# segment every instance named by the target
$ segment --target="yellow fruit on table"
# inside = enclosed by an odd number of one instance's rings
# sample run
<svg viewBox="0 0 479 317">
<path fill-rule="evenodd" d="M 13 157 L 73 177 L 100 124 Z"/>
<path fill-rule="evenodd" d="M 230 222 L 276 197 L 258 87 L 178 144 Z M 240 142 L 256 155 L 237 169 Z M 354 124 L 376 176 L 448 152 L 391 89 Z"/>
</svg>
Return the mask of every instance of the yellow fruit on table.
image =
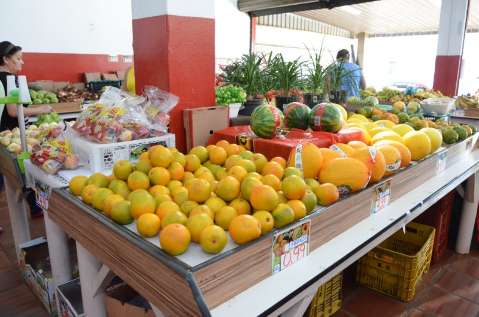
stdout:
<svg viewBox="0 0 479 317">
<path fill-rule="evenodd" d="M 175 202 L 171 201 L 165 201 L 161 203 L 160 203 L 156 209 L 155 213 L 162 219 L 166 216 L 169 212 L 178 211 L 181 209 L 179 207 Z"/>
<path fill-rule="evenodd" d="M 106 188 L 99 188 L 99 189 L 95 191 L 92 197 L 92 206 L 97 209 L 101 211 L 103 211 L 104 207 L 104 203 L 106 199 L 108 196 L 113 194 L 113 193 L 110 189 Z"/>
<path fill-rule="evenodd" d="M 171 179 L 180 181 L 183 180 L 185 172 L 184 169 L 183 165 L 176 161 L 171 163 L 168 169 L 170 176 Z"/>
<path fill-rule="evenodd" d="M 108 187 L 110 181 L 109 180 L 107 176 L 101 173 L 93 173 L 88 179 L 87 183 L 88 185 L 92 184 L 98 186 L 96 187 L 103 188 Z"/>
<path fill-rule="evenodd" d="M 228 144 L 225 149 L 228 155 L 229 156 L 236 155 L 240 154 L 241 150 L 241 148 L 236 144 Z"/>
<path fill-rule="evenodd" d="M 233 155 L 229 157 L 228 158 L 225 162 L 224 167 L 228 170 L 239 163 L 243 158 L 241 156 L 237 155 Z"/>
<path fill-rule="evenodd" d="M 120 195 L 124 198 L 127 199 L 131 191 L 130 190 L 126 182 L 122 180 L 121 180 L 116 179 L 111 181 L 108 188 L 114 192 L 115 194 L 119 194 Z"/>
<path fill-rule="evenodd" d="M 137 220 L 136 227 L 139 234 L 144 237 L 148 237 L 148 238 L 156 236 L 158 234 L 160 227 L 160 219 L 157 215 L 153 214 L 142 214 Z"/>
<path fill-rule="evenodd" d="M 128 200 L 124 200 L 113 204 L 111 211 L 111 219 L 115 222 L 122 225 L 126 225 L 132 223 L 134 220 L 131 214 L 130 208 L 131 204 Z"/>
<path fill-rule="evenodd" d="M 401 137 L 405 135 L 407 133 L 411 131 L 414 131 L 414 128 L 407 124 L 399 124 L 395 126 L 391 129 L 391 130 L 395 132 L 401 136 Z"/>
<path fill-rule="evenodd" d="M 224 167 L 221 167 L 221 168 L 217 170 L 214 174 L 216 180 L 220 181 L 221 180 L 227 176 L 228 176 L 228 173 Z"/>
<path fill-rule="evenodd" d="M 232 201 L 231 202 L 229 206 L 234 207 L 237 212 L 238 215 L 245 214 L 250 214 L 251 210 L 251 207 L 248 201 L 244 199 L 240 198 L 237 198 Z"/>
<path fill-rule="evenodd" d="M 161 228 L 164 229 L 167 225 L 175 223 L 179 224 L 186 225 L 188 219 L 184 213 L 180 211 L 173 211 L 166 213 L 166 215 L 162 218 L 161 219 Z"/>
<path fill-rule="evenodd" d="M 385 144 L 386 145 L 382 145 L 375 147 L 383 154 L 386 164 L 385 172 L 384 176 L 388 176 L 393 174 L 399 170 L 401 166 L 401 160 L 402 160 L 400 151 L 395 148 L 395 147 L 391 145 Z"/>
<path fill-rule="evenodd" d="M 148 190 L 150 194 L 154 196 L 162 194 L 168 195 L 170 194 L 170 190 L 166 186 L 160 185 L 155 185 L 151 187 L 150 186 L 149 190 Z"/>
<path fill-rule="evenodd" d="M 394 147 L 400 152 L 401 156 L 401 167 L 406 167 L 410 164 L 411 158 L 411 153 L 407 146 L 402 143 L 390 140 L 384 140 L 376 143 L 375 142 L 375 147 L 381 146 L 384 145 L 390 145 Z"/>
<path fill-rule="evenodd" d="M 257 179 L 261 181 L 262 179 L 262 175 L 257 172 L 252 172 L 248 173 L 248 174 L 246 178 L 248 177 L 252 177 Z"/>
<path fill-rule="evenodd" d="M 386 171 L 386 162 L 384 157 L 382 153 L 377 148 L 373 147 L 366 147 L 368 148 L 357 150 L 353 157 L 353 158 L 357 159 L 362 162 L 367 166 L 370 171 L 371 175 L 370 182 L 373 183 L 377 182 L 383 178 Z M 384 142 L 395 142 L 393 141 L 381 141 L 376 144 Z"/>
<path fill-rule="evenodd" d="M 306 208 L 308 214 L 312 212 L 315 208 L 317 204 L 318 204 L 316 194 L 312 191 L 314 190 L 307 190 L 305 194 L 302 199 L 302 201 L 304 204 Z"/>
<path fill-rule="evenodd" d="M 256 167 L 253 161 L 245 159 L 241 159 L 237 164 L 242 167 L 249 173 L 256 172 Z"/>
<path fill-rule="evenodd" d="M 431 148 L 430 153 L 434 153 L 435 152 L 441 147 L 442 143 L 442 134 L 439 129 L 433 128 L 422 128 L 420 131 L 425 133 L 429 138 L 431 143 Z"/>
<path fill-rule="evenodd" d="M 199 242 L 200 241 L 200 237 L 202 230 L 211 225 L 213 225 L 213 221 L 208 214 L 204 213 L 200 213 L 189 217 L 186 226 L 191 234 L 191 240 L 195 242 Z"/>
<path fill-rule="evenodd" d="M 69 184 L 69 188 L 72 194 L 73 194 L 76 196 L 80 196 L 84 188 L 87 184 L 88 180 L 88 177 L 86 176 L 75 176 L 70 180 Z"/>
<path fill-rule="evenodd" d="M 201 162 L 199 158 L 195 155 L 193 154 L 189 154 L 185 156 L 185 164 L 184 169 L 187 171 L 191 172 L 195 172 L 201 166 Z"/>
<path fill-rule="evenodd" d="M 319 177 L 320 183 L 331 183 L 338 187 L 340 194 L 359 191 L 367 186 L 370 176 L 370 172 L 367 166 L 362 162 L 353 158 L 339 158 L 331 160 L 325 167 L 324 165 L 320 172 Z"/>
<path fill-rule="evenodd" d="M 392 129 L 395 125 L 396 124 L 392 121 L 388 120 L 379 120 L 374 122 L 377 127 L 384 127 L 390 129 Z"/>
<path fill-rule="evenodd" d="M 263 210 L 264 211 L 256 211 L 253 215 L 259 222 L 261 226 L 261 234 L 263 235 L 271 231 L 274 227 L 274 219 L 271 213 Z"/>
<path fill-rule="evenodd" d="M 174 161 L 179 163 L 184 167 L 186 165 L 186 161 L 185 156 L 183 153 L 177 151 L 177 152 L 172 153 L 173 155 L 173 159 Z"/>
<path fill-rule="evenodd" d="M 200 160 L 202 164 L 203 163 L 207 161 L 208 159 L 209 158 L 207 149 L 203 146 L 196 146 L 191 149 L 188 154 L 192 154 L 197 156 Z"/>
<path fill-rule="evenodd" d="M 280 179 L 282 179 L 284 174 L 284 170 L 282 166 L 279 163 L 272 161 L 266 163 L 262 170 L 262 175 L 265 176 L 269 174 L 272 174 L 276 176 Z"/>
<path fill-rule="evenodd" d="M 404 135 L 403 140 L 404 138 L 404 144 L 407 146 L 411 153 L 411 159 L 415 161 L 421 160 L 431 153 L 431 143 L 430 139 L 426 133 L 419 131 L 411 131 Z"/>
<path fill-rule="evenodd" d="M 240 187 L 241 195 L 242 198 L 249 200 L 251 195 L 252 190 L 255 186 L 263 184 L 258 178 L 250 176 L 247 176 L 242 182 Z M 271 175 L 271 176 L 275 177 L 272 175 Z"/>
<path fill-rule="evenodd" d="M 230 143 L 228 141 L 224 140 L 221 140 L 217 142 L 216 145 L 217 146 L 221 147 L 226 150 L 226 148 Z"/>
<path fill-rule="evenodd" d="M 387 140 L 391 140 L 396 141 L 400 143 L 402 143 L 404 142 L 401 136 L 395 132 L 393 131 L 385 131 L 383 132 L 378 133 L 371 139 L 372 144 L 374 144 L 380 141 Z"/>
<path fill-rule="evenodd" d="M 238 215 L 236 209 L 230 206 L 223 206 L 215 215 L 215 220 L 214 222 L 221 227 L 226 230 L 228 230 L 230 224 L 233 219 Z"/>
<path fill-rule="evenodd" d="M 156 206 L 156 202 L 154 198 L 146 191 L 137 191 L 130 194 L 131 210 L 132 217 L 136 219 L 143 214 L 148 213 L 154 213 Z"/>
<path fill-rule="evenodd" d="M 394 109 L 395 109 L 400 112 L 404 111 L 404 110 L 406 106 L 404 102 L 400 101 L 395 101 L 397 102 L 394 102 L 392 106 L 393 108 Z"/>
<path fill-rule="evenodd" d="M 328 206 L 334 203 L 339 200 L 339 193 L 338 189 L 334 184 L 328 183 L 323 183 L 317 188 L 316 188 L 315 192 L 317 199 L 319 205 L 324 206 Z"/>
<path fill-rule="evenodd" d="M 289 166 L 284 171 L 284 178 L 290 176 L 294 175 L 302 178 L 304 177 L 303 172 L 299 169 L 298 168 Z"/>
<path fill-rule="evenodd" d="M 276 162 L 282 166 L 280 167 L 286 168 L 286 164 L 287 164 L 286 160 L 282 157 L 276 156 L 278 157 L 274 157 L 270 160 L 273 162 Z"/>
<path fill-rule="evenodd" d="M 224 148 L 217 146 L 213 146 L 208 149 L 209 158 L 210 160 L 213 164 L 222 165 L 224 164 L 228 156 L 226 151 Z"/>
<path fill-rule="evenodd" d="M 279 203 L 287 203 L 288 201 L 288 200 L 282 191 L 278 191 L 277 194 L 278 195 L 278 199 Z"/>
<path fill-rule="evenodd" d="M 154 196 L 155 202 L 156 202 L 156 206 L 159 206 L 162 202 L 167 201 L 173 201 L 172 197 L 168 194 L 158 194 Z"/>
<path fill-rule="evenodd" d="M 306 184 L 302 178 L 294 175 L 287 177 L 283 179 L 281 188 L 285 196 L 290 200 L 296 200 L 301 199 L 304 195 L 307 187 Z"/>
<path fill-rule="evenodd" d="M 360 114 L 354 114 L 347 119 L 348 122 L 353 121 L 355 120 L 353 119 L 355 119 L 361 122 L 369 122 L 368 118 L 367 118 L 364 116 Z"/>
<path fill-rule="evenodd" d="M 200 235 L 200 244 L 203 250 L 207 253 L 215 254 L 221 252 L 227 244 L 228 239 L 224 229 L 219 226 L 215 225 L 210 225 L 203 230 Z"/>
<path fill-rule="evenodd" d="M 215 190 L 216 195 L 225 201 L 231 201 L 239 196 L 240 192 L 240 183 L 235 177 L 231 176 L 226 176 L 226 177 L 219 181 L 219 182 L 216 187 L 216 192 Z"/>
<path fill-rule="evenodd" d="M 189 217 L 192 217 L 196 215 L 201 214 L 203 213 L 208 215 L 212 220 L 214 220 L 215 214 L 207 205 L 200 205 L 192 209 L 189 215 Z"/>
<path fill-rule="evenodd" d="M 93 197 L 94 192 L 98 189 L 100 188 L 93 184 L 89 184 L 84 187 L 81 193 L 81 195 L 83 202 L 87 204 L 91 204 Z"/>
<path fill-rule="evenodd" d="M 204 173 L 211 173 L 209 169 L 205 166 L 200 166 L 194 173 L 194 175 L 197 179 L 200 176 Z"/>
<path fill-rule="evenodd" d="M 246 151 L 242 151 L 240 154 L 241 157 L 247 160 L 252 160 L 254 153 L 248 150 L 244 150 Z"/>
<path fill-rule="evenodd" d="M 244 167 L 237 165 L 232 167 L 231 167 L 228 172 L 228 175 L 234 177 L 240 182 L 245 178 L 248 173 L 248 172 Z"/>
<path fill-rule="evenodd" d="M 343 157 L 350 157 L 355 153 L 355 149 L 352 147 L 346 144 L 341 143 L 338 143 L 331 145 L 329 148 L 334 151 L 338 152 Z"/>
<path fill-rule="evenodd" d="M 152 167 L 152 166 L 149 160 L 140 160 L 136 163 L 135 170 L 142 172 L 146 174 L 148 174 Z"/>
<path fill-rule="evenodd" d="M 162 146 L 158 146 L 157 148 L 156 146 L 149 149 L 152 150 L 149 152 L 150 162 L 153 167 L 162 167 L 167 168 L 174 159 L 172 152 L 167 148 Z"/>
<path fill-rule="evenodd" d="M 261 173 L 263 168 L 268 161 L 266 157 L 262 154 L 260 153 L 256 153 L 252 155 L 252 160 L 256 167 L 256 171 L 259 173 Z"/>
<path fill-rule="evenodd" d="M 175 256 L 179 255 L 183 253 L 188 249 L 191 239 L 191 235 L 188 229 L 184 225 L 178 224 L 171 224 L 163 229 L 160 234 L 160 244 L 162 249 L 169 254 Z"/>
<path fill-rule="evenodd" d="M 302 145 L 299 157 L 301 157 L 301 164 L 297 164 L 296 157 L 297 148 L 293 148 L 289 155 L 288 166 L 295 167 L 300 166 L 303 172 L 305 178 L 315 178 L 317 175 L 323 163 L 323 156 L 321 150 L 315 145 L 311 143 L 306 143 Z M 280 179 L 282 178 L 278 176 Z"/>
<path fill-rule="evenodd" d="M 170 174 L 168 170 L 166 168 L 162 167 L 155 167 L 150 170 L 148 175 L 149 179 L 150 180 L 152 185 L 160 185 L 167 186 L 170 181 Z"/>
<path fill-rule="evenodd" d="M 271 186 L 263 185 L 258 185 L 253 188 L 250 199 L 250 203 L 255 210 L 262 210 L 271 211 L 275 209 L 279 202 L 279 198 L 277 193 Z"/>
<path fill-rule="evenodd" d="M 105 200 L 103 206 L 103 212 L 107 217 L 111 217 L 111 211 L 114 204 L 116 203 L 124 200 L 124 197 L 120 195 L 116 194 L 110 194 Z"/>
<path fill-rule="evenodd" d="M 122 180 L 127 180 L 129 175 L 133 172 L 133 166 L 131 162 L 127 160 L 119 160 L 114 163 L 113 170 L 113 174 L 117 179 Z"/>
<path fill-rule="evenodd" d="M 356 150 L 367 148 L 368 148 L 368 145 L 365 143 L 361 141 L 351 141 L 347 144 L 351 147 Z"/>
<path fill-rule="evenodd" d="M 319 149 L 322 155 L 323 159 L 321 166 L 323 166 L 327 165 L 327 163 L 334 159 L 344 157 L 342 154 L 332 150 L 328 148 L 321 148 Z M 315 178 L 318 176 L 319 172 L 318 170 L 318 174 L 313 178 Z"/>
<path fill-rule="evenodd" d="M 188 200 L 188 201 L 183 202 L 180 207 L 180 209 L 186 216 L 190 216 L 189 215 L 191 211 L 192 210 L 199 205 L 197 202 L 191 201 Z"/>
<path fill-rule="evenodd" d="M 221 198 L 215 197 L 210 197 L 205 203 L 215 215 L 222 207 L 226 206 L 226 203 Z"/>
<path fill-rule="evenodd" d="M 203 203 L 204 202 L 210 197 L 211 193 L 211 186 L 209 182 L 203 179 L 194 179 L 192 180 L 186 184 L 186 187 L 188 191 L 188 199 L 199 203 Z"/>
<path fill-rule="evenodd" d="M 259 221 L 254 217 L 250 215 L 239 215 L 232 220 L 229 227 L 229 232 L 234 242 L 238 244 L 244 244 L 253 240 L 257 239 L 261 234 L 261 225 Z"/>
<path fill-rule="evenodd" d="M 304 180 L 308 188 L 307 189 L 314 191 L 314 189 L 318 187 L 320 184 L 316 179 L 308 178 Z"/>
<path fill-rule="evenodd" d="M 381 132 L 391 131 L 390 130 L 390 129 L 383 127 L 377 127 L 372 129 L 371 129 L 368 131 L 372 139 L 376 134 L 377 134 Z"/>
<path fill-rule="evenodd" d="M 172 193 L 175 189 L 183 187 L 183 183 L 177 180 L 172 180 L 168 183 L 167 187 L 170 193 Z"/>
<path fill-rule="evenodd" d="M 264 185 L 268 185 L 270 186 L 277 191 L 281 190 L 281 180 L 276 176 L 272 174 L 269 174 L 262 177 L 262 182 Z"/>
<path fill-rule="evenodd" d="M 296 220 L 300 219 L 306 216 L 307 212 L 306 206 L 304 204 L 301 200 L 289 200 L 287 204 L 293 209 L 295 217 L 295 221 Z"/>
<path fill-rule="evenodd" d="M 272 211 L 272 215 L 274 219 L 274 225 L 276 228 L 280 228 L 285 226 L 291 223 L 295 220 L 295 214 L 293 209 L 287 204 L 281 203 Z"/>
<path fill-rule="evenodd" d="M 150 185 L 150 181 L 149 177 L 145 174 L 136 170 L 129 175 L 127 183 L 129 188 L 133 191 L 139 189 L 145 189 L 145 190 L 149 189 Z"/>
<path fill-rule="evenodd" d="M 188 191 L 185 187 L 177 187 L 171 191 L 171 195 L 174 201 L 179 205 L 188 200 L 189 196 Z"/>
<path fill-rule="evenodd" d="M 149 154 L 148 152 L 144 152 L 139 156 L 139 160 L 149 160 Z"/>
</svg>

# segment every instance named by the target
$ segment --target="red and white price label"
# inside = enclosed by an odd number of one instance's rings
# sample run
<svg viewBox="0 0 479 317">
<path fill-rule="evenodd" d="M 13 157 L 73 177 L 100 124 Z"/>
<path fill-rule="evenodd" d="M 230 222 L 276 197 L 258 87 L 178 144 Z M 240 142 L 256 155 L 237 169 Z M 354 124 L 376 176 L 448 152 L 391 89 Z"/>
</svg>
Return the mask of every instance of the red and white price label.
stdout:
<svg viewBox="0 0 479 317">
<path fill-rule="evenodd" d="M 48 210 L 48 203 L 51 193 L 51 188 L 47 185 L 43 183 L 36 181 L 35 180 L 35 185 L 34 190 L 36 198 L 36 203 L 38 206 L 44 210 Z"/>
<path fill-rule="evenodd" d="M 309 255 L 310 234 L 311 220 L 307 220 L 296 224 L 292 227 L 282 231 L 277 232 L 273 237 L 272 252 L 272 270 L 273 274 L 277 273 L 293 265 L 303 258 Z"/>
<path fill-rule="evenodd" d="M 391 180 L 388 180 L 378 185 L 377 185 L 373 192 L 371 211 L 371 214 L 375 214 L 377 213 L 388 205 L 390 201 L 391 193 Z"/>
<path fill-rule="evenodd" d="M 447 154 L 447 150 L 441 151 L 443 152 L 438 153 L 437 160 L 436 164 L 437 174 L 441 174 L 446 168 L 446 162 Z"/>
</svg>

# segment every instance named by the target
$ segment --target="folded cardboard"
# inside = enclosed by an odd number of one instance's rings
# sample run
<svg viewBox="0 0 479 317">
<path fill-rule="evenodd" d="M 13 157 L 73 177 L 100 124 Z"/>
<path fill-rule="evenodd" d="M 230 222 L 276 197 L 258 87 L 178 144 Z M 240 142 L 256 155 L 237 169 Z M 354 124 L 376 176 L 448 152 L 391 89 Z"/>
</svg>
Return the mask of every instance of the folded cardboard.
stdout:
<svg viewBox="0 0 479 317">
<path fill-rule="evenodd" d="M 101 80 L 101 73 L 97 72 L 92 72 L 90 73 L 85 73 L 85 81 L 88 83 L 93 81 L 97 81 Z"/>
<path fill-rule="evenodd" d="M 225 129 L 229 126 L 229 108 L 220 106 L 218 107 L 206 107 L 186 109 L 183 112 L 184 125 L 186 132 L 187 151 L 196 146 L 202 146 L 207 145 L 209 137 L 217 131 Z"/>
<path fill-rule="evenodd" d="M 115 285 L 107 289 L 105 298 L 108 317 L 156 317 L 152 310 L 150 304 L 134 290 L 126 284 L 122 283 L 122 284 Z"/>
<path fill-rule="evenodd" d="M 119 79 L 116 74 L 104 73 L 102 73 L 101 76 L 103 80 L 117 80 Z"/>
</svg>

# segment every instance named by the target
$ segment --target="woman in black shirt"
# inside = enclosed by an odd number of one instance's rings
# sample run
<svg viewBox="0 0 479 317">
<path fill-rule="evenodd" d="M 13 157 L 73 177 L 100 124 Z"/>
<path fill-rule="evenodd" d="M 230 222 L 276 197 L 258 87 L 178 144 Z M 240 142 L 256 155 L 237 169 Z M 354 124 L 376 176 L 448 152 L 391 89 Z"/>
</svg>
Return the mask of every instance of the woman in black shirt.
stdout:
<svg viewBox="0 0 479 317">
<path fill-rule="evenodd" d="M 23 63 L 21 47 L 14 45 L 8 41 L 4 41 L 0 43 L 0 80 L 6 93 L 7 91 L 7 76 L 17 74 L 21 71 Z M 12 129 L 18 126 L 16 105 L 12 104 L 10 105 L 5 105 L 1 118 L 0 125 L 0 131 L 7 129 Z M 31 108 L 27 107 L 24 108 L 24 113 L 25 117 L 38 115 L 44 113 L 48 113 L 52 111 L 51 105 L 43 105 L 41 106 Z"/>
</svg>

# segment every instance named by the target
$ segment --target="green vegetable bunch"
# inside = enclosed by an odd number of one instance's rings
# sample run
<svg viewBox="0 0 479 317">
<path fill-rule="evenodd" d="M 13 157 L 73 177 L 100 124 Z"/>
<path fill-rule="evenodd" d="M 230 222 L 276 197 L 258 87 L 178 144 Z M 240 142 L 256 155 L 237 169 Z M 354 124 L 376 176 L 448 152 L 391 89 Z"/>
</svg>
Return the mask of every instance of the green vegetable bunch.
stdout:
<svg viewBox="0 0 479 317">
<path fill-rule="evenodd" d="M 243 88 L 237 86 L 231 85 L 225 85 L 227 86 L 223 86 L 216 88 L 216 103 L 219 105 L 227 105 L 237 103 L 242 103 L 246 101 L 246 93 Z"/>
<path fill-rule="evenodd" d="M 42 90 L 37 91 L 30 89 L 30 94 L 32 101 L 33 104 L 48 104 L 57 103 L 59 102 L 58 98 L 55 94 L 55 93 Z"/>
<path fill-rule="evenodd" d="M 59 123 L 61 120 L 60 116 L 55 112 L 51 112 L 51 113 L 39 115 L 37 122 L 36 120 L 36 125 L 40 125 L 43 123 Z"/>
</svg>

